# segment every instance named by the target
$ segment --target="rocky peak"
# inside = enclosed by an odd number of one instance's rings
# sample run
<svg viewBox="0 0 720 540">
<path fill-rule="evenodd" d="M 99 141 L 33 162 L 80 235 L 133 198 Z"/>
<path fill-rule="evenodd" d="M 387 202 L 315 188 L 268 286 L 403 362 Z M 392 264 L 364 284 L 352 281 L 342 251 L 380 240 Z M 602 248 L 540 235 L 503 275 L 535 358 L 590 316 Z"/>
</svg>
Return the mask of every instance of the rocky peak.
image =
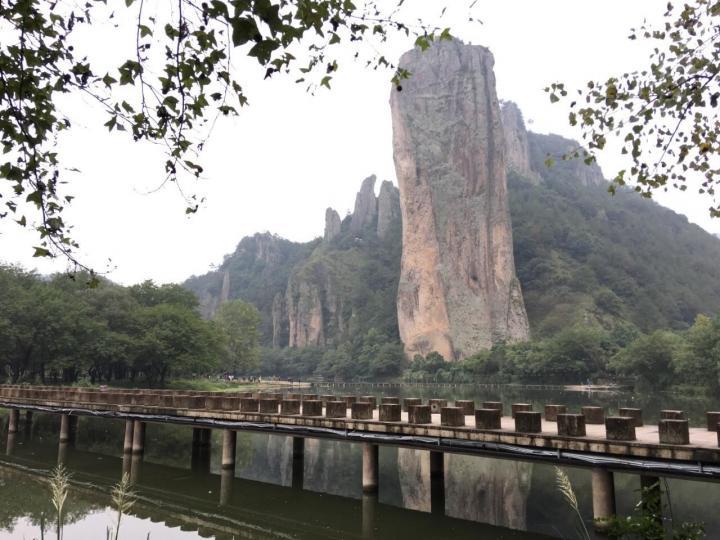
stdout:
<svg viewBox="0 0 720 540">
<path fill-rule="evenodd" d="M 540 182 L 540 175 L 531 169 L 530 155 L 529 150 L 528 135 L 523 118 L 522 113 L 517 105 L 511 101 L 504 102 L 501 109 L 507 168 L 533 183 L 536 184 Z"/>
<path fill-rule="evenodd" d="M 330 207 L 326 209 L 325 218 L 324 241 L 329 242 L 335 238 L 341 231 L 341 220 L 338 212 Z"/>
<path fill-rule="evenodd" d="M 379 238 L 384 239 L 391 230 L 394 223 L 400 220 L 400 197 L 399 190 L 389 181 L 383 181 L 380 190 L 378 198 L 378 203 L 377 234 Z"/>
<path fill-rule="evenodd" d="M 376 179 L 376 175 L 371 175 L 362 182 L 361 188 L 356 197 L 354 210 L 350 225 L 350 230 L 355 233 L 359 233 L 371 226 L 375 226 L 377 215 L 377 199 L 375 196 L 374 187 Z"/>
<path fill-rule="evenodd" d="M 599 165 L 594 162 L 588 165 L 584 161 L 582 144 L 577 141 L 554 134 L 540 134 L 529 132 L 528 137 L 530 151 L 534 170 L 548 170 L 544 162 L 549 156 L 554 162 L 553 166 L 549 169 L 550 173 L 554 170 L 563 172 L 565 176 L 586 187 L 603 185 L 607 182 Z M 576 152 L 578 153 L 578 157 L 571 157 Z"/>
<path fill-rule="evenodd" d="M 527 340 L 529 328 L 520 286 L 515 273 L 511 225 L 507 197 L 504 136 L 493 71 L 494 58 L 487 48 L 467 45 L 454 40 L 438 42 L 425 52 L 417 48 L 404 54 L 399 65 L 412 73 L 400 92 L 393 88 L 390 101 L 392 114 L 394 159 L 400 190 L 403 237 L 401 271 L 397 302 L 399 331 L 407 353 L 411 355 L 437 351 L 449 360 L 466 356 L 500 341 Z"/>
</svg>

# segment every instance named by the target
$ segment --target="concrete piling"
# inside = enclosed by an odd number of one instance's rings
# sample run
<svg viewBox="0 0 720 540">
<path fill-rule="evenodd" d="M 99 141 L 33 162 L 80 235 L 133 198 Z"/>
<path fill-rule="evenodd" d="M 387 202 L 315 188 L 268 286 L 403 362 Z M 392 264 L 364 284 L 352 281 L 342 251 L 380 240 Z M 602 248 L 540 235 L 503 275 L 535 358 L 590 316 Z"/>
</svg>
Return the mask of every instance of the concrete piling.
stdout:
<svg viewBox="0 0 720 540">
<path fill-rule="evenodd" d="M 408 422 L 411 424 L 427 424 L 431 423 L 431 409 L 429 405 L 413 405 L 409 407 L 408 416 Z"/>
<path fill-rule="evenodd" d="M 514 413 L 515 425 L 515 431 L 522 433 L 540 433 L 542 429 L 541 424 L 542 419 L 540 412 L 519 410 Z"/>
<path fill-rule="evenodd" d="M 389 422 L 401 422 L 401 405 L 394 403 L 384 403 L 380 405 L 379 412 L 379 420 Z"/>
<path fill-rule="evenodd" d="M 475 410 L 475 420 L 477 429 L 501 429 L 501 410 L 492 408 L 484 408 Z"/>
<path fill-rule="evenodd" d="M 404 398 L 402 402 L 402 406 L 403 410 L 407 412 L 411 406 L 420 405 L 422 405 L 422 399 L 420 398 Z"/>
<path fill-rule="evenodd" d="M 351 404 L 351 419 L 360 419 L 364 420 L 373 419 L 373 407 L 372 403 L 368 402 L 356 402 Z"/>
<path fill-rule="evenodd" d="M 221 467 L 224 469 L 235 469 L 236 447 L 236 442 L 237 434 L 234 430 L 228 429 L 223 429 L 223 441 Z"/>
<path fill-rule="evenodd" d="M 62 414 L 61 417 L 60 427 L 59 438 L 60 443 L 66 443 L 70 441 L 71 435 L 71 425 L 70 416 L 67 414 Z"/>
<path fill-rule="evenodd" d="M 670 419 L 660 420 L 658 427 L 659 431 L 659 442 L 662 444 L 666 444 L 685 445 L 689 444 L 689 424 L 688 420 Z"/>
<path fill-rule="evenodd" d="M 720 423 L 720 412 L 706 412 L 707 427 L 708 431 L 718 431 L 718 423 Z"/>
<path fill-rule="evenodd" d="M 638 408 L 619 408 L 618 412 L 618 416 L 625 417 L 630 417 L 634 419 L 635 423 L 635 427 L 640 427 L 644 426 L 642 414 L 642 410 Z"/>
<path fill-rule="evenodd" d="M 556 422 L 558 414 L 563 414 L 567 412 L 567 407 L 564 405 L 550 404 L 552 405 L 545 405 L 544 410 L 545 416 L 545 420 L 549 422 Z"/>
<path fill-rule="evenodd" d="M 144 421 L 138 420 L 134 420 L 133 425 L 133 432 L 132 453 L 138 455 L 142 455 L 144 452 L 145 438 L 146 426 Z"/>
<path fill-rule="evenodd" d="M 465 415 L 460 407 L 446 407 L 448 406 L 440 408 L 441 420 L 441 426 L 456 427 L 465 426 Z"/>
<path fill-rule="evenodd" d="M 502 416 L 503 410 L 503 406 L 502 402 L 498 401 L 483 401 L 482 406 L 483 409 L 495 409 L 500 411 L 501 412 L 500 416 Z"/>
<path fill-rule="evenodd" d="M 684 411 L 678 410 L 660 410 L 660 418 L 663 420 L 668 419 L 672 419 L 681 420 L 685 419 L 685 415 Z"/>
<path fill-rule="evenodd" d="M 428 401 L 429 407 L 430 405 L 431 414 L 439 414 L 442 408 L 447 406 L 447 399 L 429 399 Z"/>
<path fill-rule="evenodd" d="M 636 440 L 635 427 L 635 419 L 631 417 L 608 417 L 605 419 L 606 431 L 606 439 L 616 441 L 632 441 Z"/>
<path fill-rule="evenodd" d="M 532 405 L 527 403 L 513 403 L 511 406 L 511 414 L 512 418 L 515 418 L 517 412 L 527 412 L 532 411 Z"/>
<path fill-rule="evenodd" d="M 347 405 L 345 401 L 337 401 L 333 400 L 326 402 L 325 415 L 328 418 L 343 418 L 343 419 L 347 417 Z"/>
<path fill-rule="evenodd" d="M 556 416 L 558 435 L 572 437 L 582 437 L 586 436 L 586 430 L 585 417 L 581 414 L 575 414 L 563 413 Z"/>
<path fill-rule="evenodd" d="M 302 400 L 302 416 L 322 416 L 322 401 L 315 399 L 311 400 Z"/>
<path fill-rule="evenodd" d="M 126 420 L 125 423 L 124 439 L 123 446 L 123 453 L 132 453 L 133 443 L 134 420 Z"/>
<path fill-rule="evenodd" d="M 614 516 L 616 511 L 615 506 L 615 501 L 614 478 L 613 473 L 603 468 L 593 468 L 592 473 L 592 487 L 593 515 L 595 522 L 595 529 L 602 533 L 609 528 L 608 520 Z"/>
<path fill-rule="evenodd" d="M 280 410 L 281 414 L 288 415 L 300 415 L 301 401 L 298 399 L 285 399 L 281 401 Z"/>
<path fill-rule="evenodd" d="M 362 489 L 363 493 L 367 494 L 378 493 L 378 488 L 379 466 L 378 460 L 379 452 L 378 445 L 370 443 L 362 443 L 362 454 L 363 458 L 362 465 Z"/>
<path fill-rule="evenodd" d="M 475 404 L 474 400 L 455 400 L 454 406 L 460 408 L 462 414 L 466 416 L 470 416 L 474 415 L 475 409 Z"/>
</svg>

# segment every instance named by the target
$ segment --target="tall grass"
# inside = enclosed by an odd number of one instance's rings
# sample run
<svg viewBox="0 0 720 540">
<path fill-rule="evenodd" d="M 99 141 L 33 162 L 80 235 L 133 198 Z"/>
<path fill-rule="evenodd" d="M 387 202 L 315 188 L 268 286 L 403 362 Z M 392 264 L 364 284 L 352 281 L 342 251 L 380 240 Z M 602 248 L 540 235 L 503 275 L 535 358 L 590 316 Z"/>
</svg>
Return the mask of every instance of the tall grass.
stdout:
<svg viewBox="0 0 720 540">
<path fill-rule="evenodd" d="M 591 538 L 581 514 L 580 513 L 577 499 L 571 483 L 566 473 L 560 468 L 556 466 L 555 468 L 556 480 L 556 485 L 566 502 L 574 512 L 580 525 L 576 525 L 578 532 L 584 540 L 591 540 Z"/>
<path fill-rule="evenodd" d="M 64 507 L 68 496 L 70 475 L 61 463 L 55 467 L 51 473 L 49 480 L 51 492 L 51 501 L 56 512 L 56 532 L 57 540 L 62 540 L 64 515 Z"/>
<path fill-rule="evenodd" d="M 112 490 L 112 498 L 113 504 L 117 513 L 117 517 L 114 532 L 114 540 L 118 540 L 122 517 L 130 511 L 135 502 L 135 495 L 131 488 L 131 484 L 129 476 L 126 472 L 122 477 L 121 481 L 116 484 L 115 485 Z"/>
</svg>

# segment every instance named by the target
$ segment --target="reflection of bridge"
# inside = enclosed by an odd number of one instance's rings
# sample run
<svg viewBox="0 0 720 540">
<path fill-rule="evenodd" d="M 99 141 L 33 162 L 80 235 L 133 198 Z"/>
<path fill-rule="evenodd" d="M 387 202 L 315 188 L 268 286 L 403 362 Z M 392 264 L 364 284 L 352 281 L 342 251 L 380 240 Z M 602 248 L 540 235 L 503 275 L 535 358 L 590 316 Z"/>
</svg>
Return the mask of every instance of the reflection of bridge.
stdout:
<svg viewBox="0 0 720 540">
<path fill-rule="evenodd" d="M 428 538 L 441 538 L 450 529 L 454 538 L 503 537 L 509 540 L 547 537 L 441 516 L 436 516 L 379 503 L 376 496 L 364 495 L 360 500 L 296 489 L 234 477 L 231 470 L 223 469 L 219 475 L 196 469 L 190 470 L 145 461 L 140 464 L 141 474 L 135 489 L 137 501 L 129 513 L 135 517 L 187 531 L 195 531 L 199 536 L 224 540 L 243 538 L 306 538 L 331 539 L 357 537 L 360 530 L 364 537 L 374 537 L 373 531 L 383 530 L 383 538 L 407 538 L 407 528 L 422 531 Z M 120 471 L 120 459 L 93 452 L 71 449 L 65 456 L 67 466 L 72 472 L 73 491 L 96 503 L 111 505 L 108 495 L 108 486 L 119 480 L 113 471 Z M 0 461 L 0 473 L 5 477 L 10 474 L 32 474 L 44 478 L 54 456 L 46 455 L 41 448 L 34 445 L 10 459 Z M 126 455 L 121 461 L 138 460 L 137 456 Z M 38 489 L 47 490 L 47 485 L 43 481 Z M 19 467 L 21 472 L 12 472 Z"/>
<path fill-rule="evenodd" d="M 460 453 L 527 461 L 539 461 L 593 468 L 593 506 L 595 518 L 606 518 L 615 512 L 613 471 L 639 472 L 643 486 L 658 486 L 657 476 L 671 476 L 715 480 L 720 479 L 720 450 L 717 439 L 719 412 L 707 412 L 707 428 L 691 428 L 682 411 L 662 411 L 658 426 L 644 426 L 640 409 L 620 409 L 617 416 L 607 416 L 600 407 L 582 407 L 582 414 L 569 414 L 562 405 L 546 405 L 544 413 L 532 411 L 528 404 L 513 404 L 511 416 L 502 416 L 502 403 L 486 402 L 478 410 L 473 401 L 459 400 L 449 407 L 445 400 L 430 400 L 425 404 L 415 398 L 400 399 L 384 397 L 378 405 L 375 397 L 257 394 L 235 394 L 203 392 L 143 390 L 104 391 L 72 388 L 0 386 L 0 406 L 10 408 L 9 433 L 17 431 L 19 409 L 61 413 L 60 442 L 68 442 L 72 437 L 74 415 L 89 415 L 124 418 L 126 422 L 124 451 L 138 457 L 128 461 L 128 473 L 134 474 L 133 461 L 139 462 L 144 450 L 146 422 L 166 422 L 193 426 L 194 452 L 208 445 L 210 428 L 223 429 L 222 467 L 232 472 L 235 465 L 236 431 L 243 430 L 293 436 L 293 484 L 302 485 L 304 442 L 306 437 L 344 440 L 363 443 L 363 466 L 362 485 L 364 493 L 376 493 L 378 485 L 378 444 L 430 450 L 432 507 L 441 512 L 444 508 L 444 452 Z"/>
</svg>

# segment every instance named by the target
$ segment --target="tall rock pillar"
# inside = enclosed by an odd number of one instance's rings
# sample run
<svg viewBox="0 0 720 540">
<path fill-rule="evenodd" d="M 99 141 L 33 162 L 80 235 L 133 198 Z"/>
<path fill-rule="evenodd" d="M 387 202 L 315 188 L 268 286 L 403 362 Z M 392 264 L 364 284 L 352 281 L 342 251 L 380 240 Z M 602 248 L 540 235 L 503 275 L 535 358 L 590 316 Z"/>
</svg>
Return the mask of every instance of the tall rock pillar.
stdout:
<svg viewBox="0 0 720 540">
<path fill-rule="evenodd" d="M 458 41 L 438 42 L 425 52 L 415 49 L 402 55 L 399 65 L 412 73 L 399 92 L 393 87 L 390 103 L 392 112 L 394 157 L 399 185 L 403 226 L 403 249 L 397 305 L 400 335 L 408 355 L 438 351 L 448 360 L 465 357 L 500 341 L 517 341 L 528 339 L 529 328 L 520 286 L 515 273 L 511 226 L 507 197 L 504 139 L 498 100 L 496 95 L 492 53 L 484 47 L 466 45 Z"/>
</svg>

